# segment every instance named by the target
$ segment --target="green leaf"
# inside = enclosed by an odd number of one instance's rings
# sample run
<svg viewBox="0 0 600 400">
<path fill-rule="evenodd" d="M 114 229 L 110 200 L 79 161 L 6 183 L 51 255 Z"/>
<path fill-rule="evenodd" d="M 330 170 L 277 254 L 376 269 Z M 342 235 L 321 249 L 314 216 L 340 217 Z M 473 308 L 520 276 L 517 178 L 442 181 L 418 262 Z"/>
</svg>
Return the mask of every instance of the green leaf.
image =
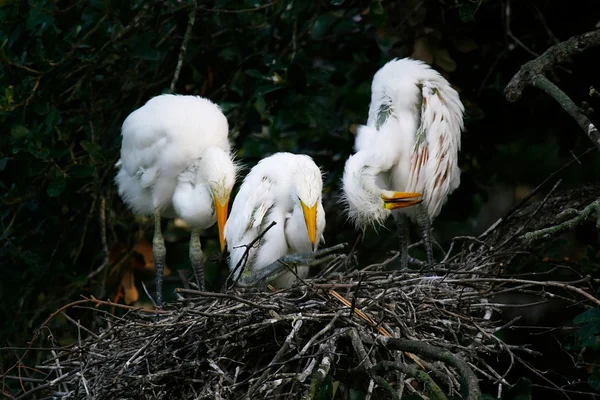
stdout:
<svg viewBox="0 0 600 400">
<path fill-rule="evenodd" d="M 581 324 L 593 322 L 600 323 L 600 308 L 592 308 L 587 310 L 581 314 L 577 315 L 574 319 L 574 323 L 577 324 Z"/>
<path fill-rule="evenodd" d="M 47 191 L 48 196 L 53 197 L 57 197 L 63 193 L 67 186 L 67 184 L 65 178 L 61 176 L 55 178 L 50 182 L 48 186 Z"/>
<path fill-rule="evenodd" d="M 384 13 L 384 9 L 380 1 L 378 0 L 379 1 L 375 1 L 370 4 L 370 10 L 373 14 L 378 15 L 383 15 Z"/>
<path fill-rule="evenodd" d="M 0 158 L 0 172 L 4 171 L 6 167 L 8 161 L 8 157 L 2 157 L 4 158 Z"/>
<path fill-rule="evenodd" d="M 464 4 L 459 4 L 459 16 L 463 22 L 469 22 L 473 20 L 476 13 L 478 9 L 481 4 L 481 0 L 469 0 L 469 2 Z"/>
<path fill-rule="evenodd" d="M 349 395 L 350 400 L 364 400 L 366 396 L 366 395 L 364 392 L 357 390 L 353 388 L 350 388 Z"/>
<path fill-rule="evenodd" d="M 331 0 L 330 3 L 330 4 L 334 6 L 338 6 L 343 4 L 345 0 Z"/>
<path fill-rule="evenodd" d="M 599 391 L 600 391 L 600 369 L 596 368 L 593 373 L 588 379 L 588 383 L 594 390 Z"/>
<path fill-rule="evenodd" d="M 331 376 L 327 375 L 324 380 L 317 396 L 317 400 L 331 400 L 333 397 L 333 380 Z"/>
<path fill-rule="evenodd" d="M 219 52 L 219 58 L 224 60 L 229 61 L 235 60 L 240 52 L 236 49 L 233 47 L 227 47 Z"/>
<path fill-rule="evenodd" d="M 223 103 L 219 103 L 219 107 L 220 107 L 223 113 L 227 113 L 229 111 L 234 110 L 239 107 L 240 103 L 236 102 L 221 102 Z"/>
<path fill-rule="evenodd" d="M 92 156 L 94 157 L 99 156 L 101 156 L 101 150 L 100 146 L 96 145 L 96 144 L 86 140 L 80 142 L 81 147 Z"/>
<path fill-rule="evenodd" d="M 255 69 L 249 69 L 244 71 L 245 74 L 251 77 L 259 79 L 268 79 L 259 71 Z"/>
<path fill-rule="evenodd" d="M 74 165 L 69 171 L 69 176 L 73 178 L 86 178 L 94 174 L 97 168 L 93 165 Z"/>
<path fill-rule="evenodd" d="M 13 125 L 11 129 L 11 136 L 16 139 L 21 139 L 26 137 L 30 135 L 31 134 L 30 130 L 26 127 L 22 125 L 16 124 L 18 125 Z"/>
<path fill-rule="evenodd" d="M 329 14 L 325 14 L 318 17 L 315 21 L 311 30 L 311 39 L 320 39 L 326 35 L 330 28 L 337 20 L 333 15 Z"/>
</svg>

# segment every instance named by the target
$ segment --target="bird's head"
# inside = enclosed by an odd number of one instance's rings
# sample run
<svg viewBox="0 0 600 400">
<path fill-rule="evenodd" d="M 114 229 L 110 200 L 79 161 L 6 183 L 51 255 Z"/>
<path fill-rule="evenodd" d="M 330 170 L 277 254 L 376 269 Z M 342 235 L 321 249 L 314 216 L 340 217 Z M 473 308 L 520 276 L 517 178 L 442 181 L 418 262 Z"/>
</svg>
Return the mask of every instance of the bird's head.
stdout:
<svg viewBox="0 0 600 400">
<path fill-rule="evenodd" d="M 232 159 L 232 155 L 219 148 L 213 147 L 206 150 L 202 156 L 205 167 L 206 179 L 208 186 L 213 198 L 218 230 L 221 251 L 224 251 L 226 246 L 224 234 L 224 227 L 227 220 L 228 212 L 228 206 L 232 189 L 235 183 L 237 171 L 238 167 Z"/>
<path fill-rule="evenodd" d="M 317 243 L 317 212 L 322 193 L 323 187 L 322 174 L 320 170 L 309 156 L 304 156 L 307 160 L 302 160 L 297 164 L 298 169 L 294 178 L 296 181 L 296 193 L 297 199 L 300 203 L 303 213 L 311 245 L 314 249 Z"/>
<path fill-rule="evenodd" d="M 343 188 L 343 196 L 341 200 L 350 219 L 354 222 L 356 227 L 363 230 L 370 226 L 377 227 L 384 224 L 386 219 L 391 215 L 392 211 L 412 206 L 421 202 L 421 193 L 399 192 L 383 189 L 378 186 L 377 180 L 381 170 L 370 165 L 381 161 L 382 154 L 376 154 L 365 151 L 360 151 L 348 158 L 346 163 L 342 180 Z"/>
</svg>

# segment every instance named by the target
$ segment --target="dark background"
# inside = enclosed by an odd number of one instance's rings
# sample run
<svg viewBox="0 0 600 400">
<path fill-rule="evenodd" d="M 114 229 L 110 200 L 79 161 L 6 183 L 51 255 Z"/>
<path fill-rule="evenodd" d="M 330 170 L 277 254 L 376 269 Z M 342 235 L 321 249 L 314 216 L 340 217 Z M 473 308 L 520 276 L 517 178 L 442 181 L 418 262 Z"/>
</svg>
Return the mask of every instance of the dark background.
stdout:
<svg viewBox="0 0 600 400">
<path fill-rule="evenodd" d="M 423 0 L 391 1 L 231 1 L 197 2 L 195 21 L 174 92 L 206 96 L 221 105 L 227 116 L 238 157 L 248 169 L 263 157 L 279 150 L 310 154 L 326 173 L 324 198 L 327 215 L 326 243 L 355 242 L 361 264 L 381 261 L 398 245 L 393 230 L 367 231 L 364 240 L 357 243 L 358 233 L 346 220 L 339 205 L 339 183 L 345 160 L 352 151 L 356 124 L 366 123 L 372 75 L 391 58 L 413 56 L 434 65 L 459 92 L 467 110 L 460 157 L 461 183 L 434 224 L 434 236 L 443 246 L 455 235 L 478 235 L 547 176 L 591 146 L 591 142 L 553 99 L 531 87 L 518 103 L 507 103 L 502 90 L 521 66 L 557 43 L 591 30 L 600 22 L 600 5 L 597 0 L 573 2 L 542 0 L 517 1 Z M 133 215 L 119 199 L 113 182 L 120 146 L 120 127 L 126 116 L 153 96 L 170 91 L 192 5 L 189 1 L 87 1 L 11 0 L 0 3 L 0 199 L 0 321 L 0 362 L 11 366 L 35 328 L 60 306 L 89 294 L 131 304 L 149 304 L 140 282 L 154 290 L 150 253 L 151 220 Z M 584 101 L 600 110 L 600 96 L 590 94 L 590 87 L 600 87 L 598 70 L 600 50 L 590 50 L 547 75 L 579 105 Z M 166 278 L 167 296 L 191 275 L 187 258 L 187 229 L 169 224 L 166 238 L 170 276 Z M 593 151 L 560 174 L 562 189 L 599 182 L 600 157 Z M 202 239 L 206 254 L 211 254 L 208 288 L 216 290 L 227 271 L 219 257 L 215 227 Z M 57 317 L 52 325 L 53 341 L 64 344 L 75 340 L 67 321 Z M 85 309 L 73 317 L 86 320 Z M 589 115 L 598 124 L 597 112 Z"/>
</svg>

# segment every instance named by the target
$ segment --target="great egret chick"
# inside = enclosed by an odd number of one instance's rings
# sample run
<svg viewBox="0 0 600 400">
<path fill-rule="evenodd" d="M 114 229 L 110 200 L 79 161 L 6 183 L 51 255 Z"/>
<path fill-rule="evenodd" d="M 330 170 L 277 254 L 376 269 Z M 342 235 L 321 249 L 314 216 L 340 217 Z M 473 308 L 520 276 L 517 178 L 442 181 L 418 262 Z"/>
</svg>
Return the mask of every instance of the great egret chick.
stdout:
<svg viewBox="0 0 600 400">
<path fill-rule="evenodd" d="M 449 194 L 460 185 L 460 171 L 457 161 L 463 127 L 463 107 L 458 94 L 440 74 L 421 61 L 406 58 L 389 61 L 374 75 L 367 125 L 359 127 L 355 143 L 356 153 L 347 160 L 343 177 L 343 189 L 349 217 L 358 228 L 382 224 L 392 214 L 397 221 L 400 243 L 401 265 L 406 269 L 408 262 L 408 219 L 415 221 L 420 225 L 428 263 L 433 264 L 433 256 L 430 233 L 432 220 L 438 215 Z"/>
<path fill-rule="evenodd" d="M 260 161 L 245 178 L 233 203 L 230 215 L 225 227 L 225 236 L 230 253 L 229 264 L 234 279 L 241 286 L 252 286 L 261 282 L 272 283 L 278 288 L 289 287 L 295 280 L 295 275 L 287 269 L 284 263 L 296 268 L 296 274 L 302 278 L 308 276 L 308 267 L 319 257 L 325 255 L 330 251 L 314 252 L 317 248 L 325 226 L 325 215 L 321 200 L 323 184 L 321 172 L 310 156 L 287 153 L 276 153 Z M 247 253 L 247 259 L 243 259 L 247 246 L 261 234 L 273 222 L 277 222 L 257 242 Z M 237 279 L 243 266 L 242 276 Z"/>
<path fill-rule="evenodd" d="M 228 121 L 218 106 L 207 99 L 196 96 L 185 96 L 164 94 L 150 99 L 145 105 L 131 113 L 123 122 L 121 157 L 116 165 L 119 169 L 116 179 L 120 195 L 126 204 L 137 214 L 154 215 L 155 228 L 153 242 L 153 254 L 156 273 L 156 301 L 158 306 L 162 305 L 162 281 L 166 252 L 161 230 L 161 217 L 173 218 L 179 216 L 192 226 L 190 242 L 190 258 L 200 290 L 204 288 L 204 260 L 199 233 L 217 222 L 221 251 L 225 249 L 224 227 L 226 221 L 230 194 L 235 181 L 237 168 L 234 162 L 228 137 Z"/>
</svg>

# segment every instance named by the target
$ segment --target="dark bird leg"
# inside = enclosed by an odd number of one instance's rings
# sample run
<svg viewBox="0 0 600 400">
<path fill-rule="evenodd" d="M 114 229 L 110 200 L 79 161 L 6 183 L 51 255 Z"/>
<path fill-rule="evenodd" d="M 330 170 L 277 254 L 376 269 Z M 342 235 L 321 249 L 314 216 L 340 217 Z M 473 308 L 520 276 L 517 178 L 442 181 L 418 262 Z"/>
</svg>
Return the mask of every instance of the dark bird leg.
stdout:
<svg viewBox="0 0 600 400">
<path fill-rule="evenodd" d="M 405 214 L 398 212 L 394 212 L 393 215 L 397 225 L 397 232 L 399 240 L 399 244 L 400 264 L 402 270 L 408 269 L 408 251 L 409 229 L 409 223 L 408 218 Z"/>
<path fill-rule="evenodd" d="M 433 254 L 431 236 L 431 221 L 424 206 L 421 204 L 417 204 L 417 220 L 418 224 L 421 229 L 422 233 L 422 239 L 426 254 L 427 262 L 428 265 L 433 265 L 434 261 Z"/>
<path fill-rule="evenodd" d="M 200 232 L 196 229 L 192 227 L 189 248 L 189 255 L 191 263 L 198 286 L 198 290 L 202 291 L 205 289 L 204 278 L 204 263 L 205 259 L 202 251 L 200 239 Z"/>
<path fill-rule="evenodd" d="M 153 257 L 156 276 L 155 275 L 156 289 L 156 304 L 158 307 L 162 307 L 163 301 L 162 291 L 163 287 L 163 276 L 166 254 L 166 249 L 163 237 L 162 235 L 160 210 L 156 209 L 154 213 L 154 221 L 155 227 L 153 239 Z"/>
</svg>

